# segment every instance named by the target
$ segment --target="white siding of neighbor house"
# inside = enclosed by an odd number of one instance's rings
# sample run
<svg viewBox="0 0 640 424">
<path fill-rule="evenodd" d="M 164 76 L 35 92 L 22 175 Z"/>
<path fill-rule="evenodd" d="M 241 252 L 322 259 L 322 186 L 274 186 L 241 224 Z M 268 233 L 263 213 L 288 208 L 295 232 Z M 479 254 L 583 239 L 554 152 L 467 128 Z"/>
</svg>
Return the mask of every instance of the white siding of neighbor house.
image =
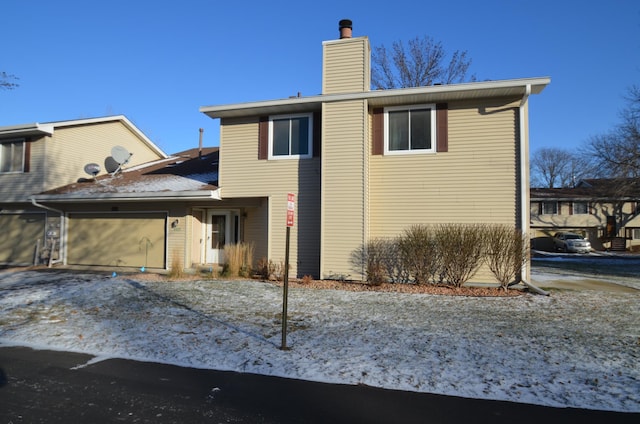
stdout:
<svg viewBox="0 0 640 424">
<path fill-rule="evenodd" d="M 250 119 L 224 119 L 221 125 L 221 144 L 219 182 L 223 199 L 242 198 L 269 198 L 267 203 L 255 211 L 249 210 L 245 221 L 245 240 L 254 242 L 257 252 L 266 252 L 267 258 L 277 263 L 285 261 L 287 195 L 291 191 L 296 197 L 295 225 L 291 228 L 290 245 L 290 275 L 311 274 L 318 274 L 319 240 L 319 210 L 320 158 L 300 159 L 258 160 L 258 117 Z M 268 218 L 268 226 L 258 230 L 265 220 L 265 213 Z"/>
<path fill-rule="evenodd" d="M 370 202 L 371 208 L 370 237 L 393 237 L 401 234 L 409 226 L 415 224 L 427 225 L 449 223 L 490 223 L 516 225 L 518 215 L 518 201 L 516 159 L 518 154 L 517 129 L 517 103 L 508 101 L 498 102 L 494 101 L 482 104 L 450 103 L 448 119 L 448 151 L 422 155 L 372 156 L 370 160 Z M 485 278 L 487 273 L 484 269 L 476 278 Z"/>
</svg>

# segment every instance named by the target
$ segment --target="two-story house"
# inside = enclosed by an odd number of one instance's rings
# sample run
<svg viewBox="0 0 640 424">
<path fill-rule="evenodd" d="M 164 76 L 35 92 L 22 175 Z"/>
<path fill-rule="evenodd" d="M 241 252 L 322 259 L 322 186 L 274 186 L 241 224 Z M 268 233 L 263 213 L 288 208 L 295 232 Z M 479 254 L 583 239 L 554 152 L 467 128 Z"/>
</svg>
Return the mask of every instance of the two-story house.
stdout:
<svg viewBox="0 0 640 424">
<path fill-rule="evenodd" d="M 60 210 L 39 204 L 33 200 L 33 195 L 67 184 L 93 177 L 85 172 L 85 167 L 91 163 L 90 170 L 97 176 L 112 172 L 120 165 L 112 156 L 112 151 L 127 152 L 127 167 L 168 157 L 165 153 L 152 142 L 131 122 L 124 116 L 109 117 L 0 127 L 0 264 L 33 264 L 41 256 L 59 259 L 64 229 L 64 216 Z"/>
<path fill-rule="evenodd" d="M 622 179 L 585 179 L 578 182 L 575 187 L 563 188 L 532 188 L 530 195 L 531 208 L 530 213 L 531 219 L 530 223 L 533 248 L 541 250 L 553 250 L 552 235 L 557 232 L 566 231 L 578 233 L 589 239 L 593 248 L 597 250 L 615 250 L 619 251 L 640 249 L 640 179 L 634 178 Z"/>
<path fill-rule="evenodd" d="M 256 258 L 284 259 L 288 192 L 295 195 L 295 223 L 291 233 L 291 273 L 298 276 L 309 275 L 322 278 L 362 278 L 363 269 L 354 269 L 350 260 L 352 252 L 373 238 L 398 236 L 412 224 L 467 223 L 496 223 L 513 225 L 526 233 L 529 228 L 529 170 L 528 109 L 530 95 L 539 94 L 551 81 L 546 77 L 371 91 L 370 86 L 370 46 L 368 37 L 352 37 L 351 21 L 340 21 L 340 39 L 323 42 L 322 95 L 202 107 L 201 112 L 220 121 L 220 155 L 219 184 L 222 203 L 233 202 L 239 212 L 233 228 L 242 240 L 254 242 Z M 484 269 L 476 279 L 493 279 Z"/>
</svg>

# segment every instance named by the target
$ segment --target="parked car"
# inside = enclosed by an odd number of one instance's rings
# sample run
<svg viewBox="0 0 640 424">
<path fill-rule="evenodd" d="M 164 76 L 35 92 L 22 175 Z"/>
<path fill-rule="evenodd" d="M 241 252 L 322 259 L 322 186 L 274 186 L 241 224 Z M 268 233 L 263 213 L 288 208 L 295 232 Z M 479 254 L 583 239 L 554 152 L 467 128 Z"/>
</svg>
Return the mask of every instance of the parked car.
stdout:
<svg viewBox="0 0 640 424">
<path fill-rule="evenodd" d="M 560 232 L 553 235 L 553 240 L 555 249 L 559 251 L 566 252 L 587 253 L 591 251 L 591 243 L 582 236 L 578 234 L 567 232 Z"/>
</svg>

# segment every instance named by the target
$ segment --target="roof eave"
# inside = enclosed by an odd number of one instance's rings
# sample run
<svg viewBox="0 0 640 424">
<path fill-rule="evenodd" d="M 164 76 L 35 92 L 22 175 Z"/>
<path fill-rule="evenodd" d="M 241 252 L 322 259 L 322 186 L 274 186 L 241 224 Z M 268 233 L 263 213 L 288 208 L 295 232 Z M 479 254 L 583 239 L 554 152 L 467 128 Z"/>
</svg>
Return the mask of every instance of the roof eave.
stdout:
<svg viewBox="0 0 640 424">
<path fill-rule="evenodd" d="M 14 126 L 0 127 L 0 136 L 15 136 L 20 137 L 36 135 L 41 136 L 51 136 L 54 131 L 54 125 L 50 124 L 46 124 L 32 123 L 34 124 L 18 125 Z"/>
<path fill-rule="evenodd" d="M 175 191 L 159 192 L 135 193 L 96 193 L 89 195 L 85 193 L 51 194 L 36 195 L 31 197 L 38 202 L 61 203 L 87 203 L 117 201 L 124 202 L 172 201 L 203 200 L 221 200 L 220 189 L 212 190 Z"/>
<path fill-rule="evenodd" d="M 471 98 L 521 96 L 525 94 L 527 85 L 531 87 L 531 94 L 539 94 L 551 82 L 549 77 L 532 78 L 439 85 L 398 89 L 370 91 L 301 97 L 295 97 L 284 99 L 201 107 L 199 111 L 213 118 L 239 117 L 266 114 L 273 114 L 281 112 L 297 112 L 319 110 L 322 104 L 341 101 L 360 100 L 368 100 L 371 106 L 381 106 L 404 102 L 412 102 L 417 100 L 431 102 L 464 99 Z"/>
</svg>

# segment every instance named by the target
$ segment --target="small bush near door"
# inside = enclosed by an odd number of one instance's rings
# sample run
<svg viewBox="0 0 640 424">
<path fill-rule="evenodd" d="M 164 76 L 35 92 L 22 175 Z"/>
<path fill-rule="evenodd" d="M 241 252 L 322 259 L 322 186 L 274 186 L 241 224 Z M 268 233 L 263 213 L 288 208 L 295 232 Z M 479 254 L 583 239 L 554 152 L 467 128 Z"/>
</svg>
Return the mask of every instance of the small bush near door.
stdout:
<svg viewBox="0 0 640 424">
<path fill-rule="evenodd" d="M 240 243 L 236 244 L 229 244 L 224 246 L 224 253 L 226 261 L 223 268 L 223 274 L 228 277 L 250 277 L 251 275 L 254 248 L 252 243 Z"/>
</svg>

